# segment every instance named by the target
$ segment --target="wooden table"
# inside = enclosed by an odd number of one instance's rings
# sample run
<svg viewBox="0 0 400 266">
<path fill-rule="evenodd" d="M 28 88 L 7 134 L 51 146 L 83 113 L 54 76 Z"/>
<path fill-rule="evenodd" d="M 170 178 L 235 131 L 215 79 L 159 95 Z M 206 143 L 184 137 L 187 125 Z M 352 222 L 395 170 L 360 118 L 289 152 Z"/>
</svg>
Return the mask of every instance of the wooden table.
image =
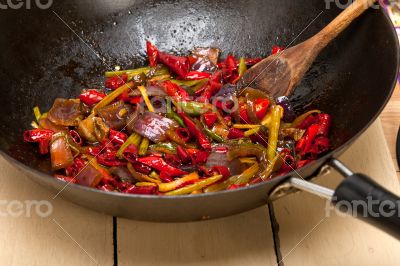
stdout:
<svg viewBox="0 0 400 266">
<path fill-rule="evenodd" d="M 370 226 L 352 218 L 338 216 L 335 212 L 327 212 L 329 207 L 324 200 L 305 193 L 297 193 L 278 200 L 272 204 L 246 213 L 222 219 L 195 223 L 167 224 L 140 222 L 111 217 L 85 209 L 60 199 L 52 200 L 54 194 L 45 190 L 34 183 L 0 157 L 0 239 L 0 260 L 2 265 L 178 265 L 278 265 L 391 265 L 399 265 L 400 257 L 398 241 Z M 399 182 L 396 177 L 396 171 L 384 138 L 381 122 L 377 122 L 340 158 L 353 169 L 376 177 L 376 181 L 396 192 L 400 192 Z M 34 213 L 4 217 L 4 212 L 13 200 L 22 203 L 26 200 L 48 200 L 54 208 L 50 216 L 40 217 Z M 333 188 L 343 179 L 334 172 L 317 178 L 316 182 Z M 387 120 L 383 120 L 387 129 L 389 128 Z"/>
</svg>

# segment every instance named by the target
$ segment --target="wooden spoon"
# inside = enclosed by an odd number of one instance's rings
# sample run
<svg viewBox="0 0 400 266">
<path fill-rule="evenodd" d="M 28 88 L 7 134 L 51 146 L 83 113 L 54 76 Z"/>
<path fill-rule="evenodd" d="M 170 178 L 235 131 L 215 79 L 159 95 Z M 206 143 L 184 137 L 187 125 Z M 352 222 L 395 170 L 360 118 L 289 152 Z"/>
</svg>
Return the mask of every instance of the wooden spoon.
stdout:
<svg viewBox="0 0 400 266">
<path fill-rule="evenodd" d="M 327 26 L 317 34 L 311 38 L 293 47 L 287 49 L 275 55 L 271 55 L 254 66 L 247 71 L 238 83 L 241 88 L 250 87 L 262 90 L 272 97 L 287 96 L 291 94 L 296 86 L 301 80 L 312 64 L 315 59 L 321 51 L 325 47 L 345 29 L 358 17 L 366 10 L 374 4 L 377 0 L 356 0 Z"/>
</svg>

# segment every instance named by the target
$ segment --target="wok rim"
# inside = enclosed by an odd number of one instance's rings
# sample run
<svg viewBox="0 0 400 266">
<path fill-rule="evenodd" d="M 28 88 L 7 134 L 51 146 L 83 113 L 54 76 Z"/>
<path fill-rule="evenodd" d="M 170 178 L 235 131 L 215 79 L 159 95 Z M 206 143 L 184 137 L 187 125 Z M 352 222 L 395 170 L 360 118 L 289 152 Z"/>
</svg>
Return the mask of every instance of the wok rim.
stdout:
<svg viewBox="0 0 400 266">
<path fill-rule="evenodd" d="M 35 182 L 38 177 L 46 179 L 57 187 L 60 186 L 64 188 L 54 195 L 59 195 L 62 199 L 62 195 L 65 189 L 71 189 L 97 193 L 105 197 L 117 197 L 129 199 L 138 199 L 165 200 L 172 201 L 182 199 L 198 199 L 242 191 L 247 190 L 251 191 L 271 183 L 276 183 L 275 187 L 292 177 L 294 171 L 289 172 L 288 174 L 271 179 L 260 183 L 238 188 L 234 190 L 225 190 L 217 192 L 191 195 L 168 196 L 162 195 L 150 195 L 128 194 L 117 192 L 109 192 L 72 183 L 67 183 L 55 178 L 51 175 L 40 171 L 27 165 L 12 157 L 2 150 L 0 150 L 0 155 L 13 165 L 28 172 L 32 172 L 35 176 L 34 178 L 30 175 L 27 176 Z M 343 152 L 349 148 L 351 144 L 361 136 L 377 119 L 385 108 L 391 97 L 397 84 L 397 78 L 399 73 L 400 63 L 400 46 L 398 36 L 393 24 L 388 14 L 381 7 L 379 12 L 383 12 L 386 24 L 391 28 L 391 38 L 394 43 L 394 51 L 396 54 L 396 70 L 392 82 L 391 88 L 380 108 L 365 126 L 355 134 L 348 140 L 335 149 L 311 163 L 301 168 L 301 171 L 311 169 L 315 164 L 325 165 L 328 160 Z M 314 178 L 310 175 L 304 178 L 307 180 Z M 270 195 L 266 195 L 267 200 Z"/>
</svg>

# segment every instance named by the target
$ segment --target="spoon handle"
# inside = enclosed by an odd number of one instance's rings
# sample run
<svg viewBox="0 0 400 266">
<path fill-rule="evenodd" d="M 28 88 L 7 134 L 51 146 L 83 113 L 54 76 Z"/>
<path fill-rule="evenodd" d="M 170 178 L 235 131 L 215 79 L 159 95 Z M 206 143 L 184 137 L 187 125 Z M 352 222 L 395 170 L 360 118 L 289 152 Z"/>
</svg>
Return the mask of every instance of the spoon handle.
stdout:
<svg viewBox="0 0 400 266">
<path fill-rule="evenodd" d="M 356 0 L 340 14 L 329 24 L 316 35 L 313 38 L 316 43 L 318 43 L 319 48 L 322 49 L 334 39 L 354 21 L 358 17 L 362 14 L 368 9 L 373 6 L 376 0 Z"/>
</svg>

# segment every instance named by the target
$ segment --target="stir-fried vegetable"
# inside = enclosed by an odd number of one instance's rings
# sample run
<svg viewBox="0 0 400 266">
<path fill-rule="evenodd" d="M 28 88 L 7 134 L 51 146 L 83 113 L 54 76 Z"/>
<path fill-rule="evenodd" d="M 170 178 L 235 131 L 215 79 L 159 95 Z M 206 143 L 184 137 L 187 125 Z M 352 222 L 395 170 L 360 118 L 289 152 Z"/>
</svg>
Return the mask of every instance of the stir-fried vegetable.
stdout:
<svg viewBox="0 0 400 266">
<path fill-rule="evenodd" d="M 161 51 L 148 40 L 146 46 L 150 66 L 134 69 L 105 72 L 105 88 L 85 89 L 74 99 L 56 99 L 51 109 L 43 115 L 37 106 L 32 109 L 35 119 L 31 124 L 33 128 L 24 132 L 24 141 L 38 145 L 39 154 L 50 156 L 54 177 L 63 181 L 96 188 L 103 191 L 147 195 L 173 196 L 215 192 L 223 190 L 230 190 L 258 183 L 290 172 L 306 165 L 329 151 L 331 147 L 329 135 L 332 125 L 331 116 L 318 110 L 312 110 L 296 116 L 288 97 L 271 98 L 263 92 L 250 87 L 238 88 L 237 83 L 250 67 L 259 62 L 261 58 L 236 58 L 231 54 L 219 61 L 220 50 L 216 48 L 197 48 L 189 56 L 178 56 Z M 278 53 L 283 49 L 275 46 L 272 53 Z"/>
</svg>

